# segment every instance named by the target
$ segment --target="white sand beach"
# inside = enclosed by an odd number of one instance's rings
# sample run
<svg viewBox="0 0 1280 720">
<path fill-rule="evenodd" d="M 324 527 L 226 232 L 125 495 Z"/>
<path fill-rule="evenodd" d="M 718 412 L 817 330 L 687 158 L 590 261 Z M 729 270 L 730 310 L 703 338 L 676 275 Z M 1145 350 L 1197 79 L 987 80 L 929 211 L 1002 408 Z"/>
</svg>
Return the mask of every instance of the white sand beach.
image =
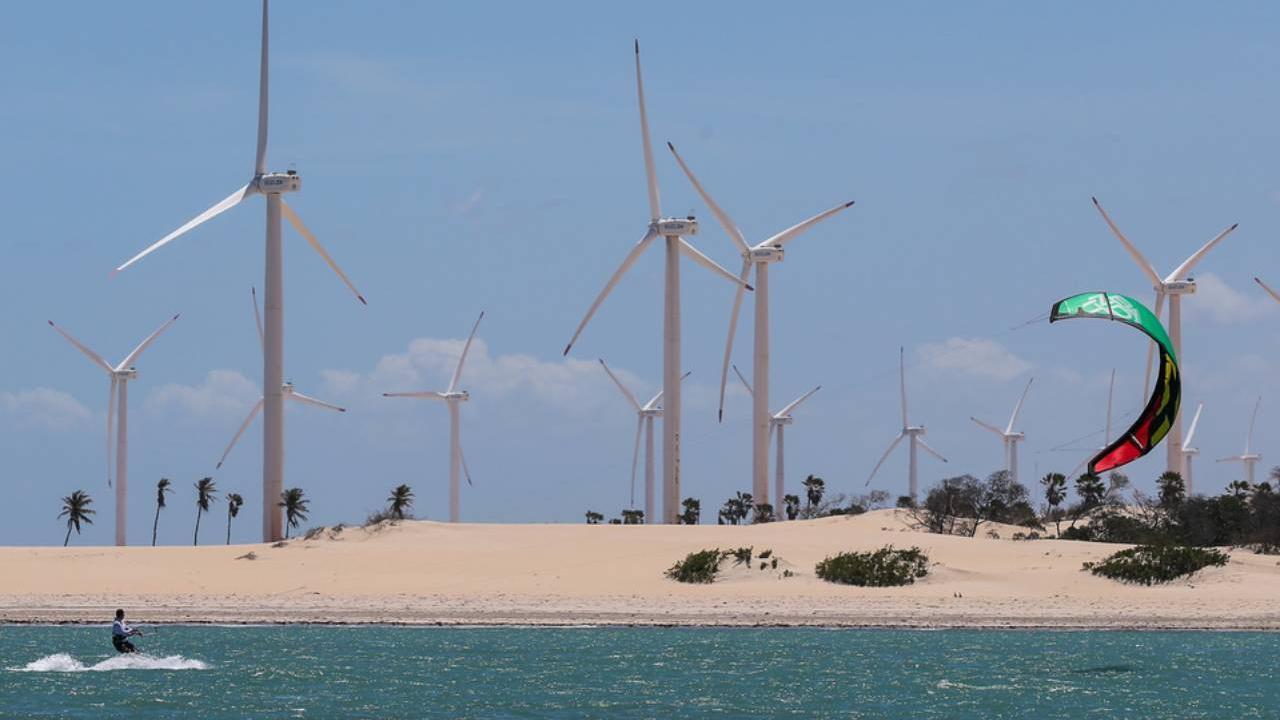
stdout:
<svg viewBox="0 0 1280 720">
<path fill-rule="evenodd" d="M 882 510 L 858 516 L 747 526 L 494 525 L 408 521 L 372 529 L 350 528 L 312 540 L 292 540 L 285 546 L 0 548 L 0 622 L 105 622 L 117 605 L 141 622 L 265 623 L 270 622 L 461 624 L 775 625 L 969 627 L 1280 629 L 1280 567 L 1277 558 L 1235 549 L 1228 564 L 1164 586 L 1134 587 L 1082 572 L 1081 563 L 1102 558 L 1123 546 L 1070 541 L 1006 539 L 1017 529 L 994 525 L 1002 539 L 944 536 L 912 531 L 901 512 Z M 929 576 L 911 587 L 861 588 L 831 584 L 814 577 L 814 563 L 841 550 L 874 550 L 887 544 L 922 547 L 933 564 Z M 712 585 L 686 585 L 664 578 L 664 570 L 690 552 L 708 547 L 771 549 L 780 560 L 778 570 L 731 567 Z"/>
</svg>

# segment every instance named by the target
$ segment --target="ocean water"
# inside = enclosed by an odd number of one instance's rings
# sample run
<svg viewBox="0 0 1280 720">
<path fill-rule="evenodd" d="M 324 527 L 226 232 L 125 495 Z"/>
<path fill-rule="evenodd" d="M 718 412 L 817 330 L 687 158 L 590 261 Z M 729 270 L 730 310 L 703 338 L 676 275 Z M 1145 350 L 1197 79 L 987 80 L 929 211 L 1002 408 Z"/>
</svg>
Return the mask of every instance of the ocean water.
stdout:
<svg viewBox="0 0 1280 720">
<path fill-rule="evenodd" d="M 0 626 L 0 718 L 1038 718 L 1280 718 L 1280 634 L 1209 632 L 1092 632 L 769 629 L 447 628 L 278 626 L 262 627 L 163 626 L 139 641 L 147 656 L 119 657 L 110 649 L 108 626 Z"/>
</svg>

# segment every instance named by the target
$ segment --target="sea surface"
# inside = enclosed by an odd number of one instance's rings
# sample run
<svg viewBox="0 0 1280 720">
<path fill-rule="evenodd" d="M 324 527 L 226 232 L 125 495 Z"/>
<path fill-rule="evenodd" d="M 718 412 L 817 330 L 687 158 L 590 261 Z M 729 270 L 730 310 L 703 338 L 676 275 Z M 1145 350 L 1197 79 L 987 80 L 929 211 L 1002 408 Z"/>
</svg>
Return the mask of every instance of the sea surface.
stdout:
<svg viewBox="0 0 1280 720">
<path fill-rule="evenodd" d="M 146 656 L 118 657 L 109 646 L 109 626 L 0 626 L 0 718 L 1038 718 L 1280 718 L 1280 634 L 1233 632 L 958 631 L 802 629 L 458 628 L 274 626 L 254 627 L 162 626 L 138 641 Z"/>
</svg>

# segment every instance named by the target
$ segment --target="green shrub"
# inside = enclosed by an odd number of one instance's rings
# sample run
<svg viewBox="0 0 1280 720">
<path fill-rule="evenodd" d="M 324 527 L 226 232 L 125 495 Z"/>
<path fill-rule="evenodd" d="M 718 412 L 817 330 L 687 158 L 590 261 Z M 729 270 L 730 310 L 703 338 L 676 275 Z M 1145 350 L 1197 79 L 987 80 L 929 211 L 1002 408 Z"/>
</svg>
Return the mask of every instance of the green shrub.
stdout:
<svg viewBox="0 0 1280 720">
<path fill-rule="evenodd" d="M 722 557 L 734 557 L 734 565 L 744 564 L 749 565 L 752 559 L 753 547 L 740 547 L 735 549 L 722 552 Z"/>
<path fill-rule="evenodd" d="M 713 582 L 718 571 L 721 560 L 724 556 L 718 548 L 689 553 L 684 560 L 679 561 L 664 573 L 667 577 L 679 582 L 708 584 Z"/>
<path fill-rule="evenodd" d="M 1225 566 L 1229 559 L 1226 554 L 1216 549 L 1169 545 L 1142 545 L 1117 552 L 1098 563 L 1085 563 L 1083 568 L 1099 576 L 1123 582 L 1149 585 L 1168 582 L 1193 573 L 1208 566 Z"/>
<path fill-rule="evenodd" d="M 827 558 L 817 564 L 815 570 L 818 577 L 831 582 L 862 586 L 879 587 L 908 585 L 927 575 L 929 560 L 917 546 L 907 549 L 898 549 L 888 546 L 872 552 L 845 552 Z"/>
</svg>

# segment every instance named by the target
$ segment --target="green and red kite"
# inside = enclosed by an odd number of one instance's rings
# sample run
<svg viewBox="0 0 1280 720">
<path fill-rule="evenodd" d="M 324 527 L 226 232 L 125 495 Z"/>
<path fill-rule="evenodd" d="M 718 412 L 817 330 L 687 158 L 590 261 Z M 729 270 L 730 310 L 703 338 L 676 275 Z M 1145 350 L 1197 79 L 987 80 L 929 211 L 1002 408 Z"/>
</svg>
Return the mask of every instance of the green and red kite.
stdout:
<svg viewBox="0 0 1280 720">
<path fill-rule="evenodd" d="M 1088 462 L 1088 473 L 1098 474 L 1127 464 L 1147 454 L 1161 442 L 1170 430 L 1177 416 L 1180 400 L 1180 377 L 1177 359 L 1171 342 L 1159 318 L 1136 299 L 1122 294 L 1102 292 L 1087 292 L 1066 298 L 1054 304 L 1048 322 L 1077 318 L 1094 318 L 1125 323 L 1148 335 L 1160 347 L 1160 363 L 1155 386 L 1145 407 L 1131 427 Z"/>
</svg>

